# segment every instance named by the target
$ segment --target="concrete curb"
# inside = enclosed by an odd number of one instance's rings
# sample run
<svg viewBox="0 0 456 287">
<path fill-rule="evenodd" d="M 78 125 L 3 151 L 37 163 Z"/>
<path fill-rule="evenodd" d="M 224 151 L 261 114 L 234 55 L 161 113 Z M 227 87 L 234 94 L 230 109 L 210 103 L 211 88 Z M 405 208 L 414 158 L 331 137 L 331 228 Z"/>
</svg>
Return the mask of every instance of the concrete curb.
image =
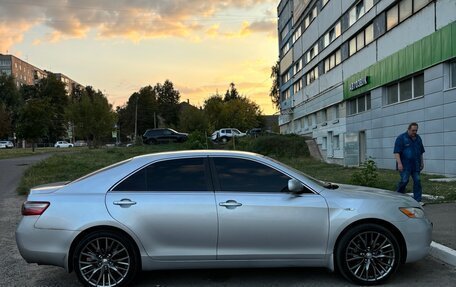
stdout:
<svg viewBox="0 0 456 287">
<path fill-rule="evenodd" d="M 446 263 L 455 267 L 456 267 L 456 251 L 452 249 L 440 244 L 433 241 L 432 240 L 429 254 L 432 256 Z"/>
</svg>

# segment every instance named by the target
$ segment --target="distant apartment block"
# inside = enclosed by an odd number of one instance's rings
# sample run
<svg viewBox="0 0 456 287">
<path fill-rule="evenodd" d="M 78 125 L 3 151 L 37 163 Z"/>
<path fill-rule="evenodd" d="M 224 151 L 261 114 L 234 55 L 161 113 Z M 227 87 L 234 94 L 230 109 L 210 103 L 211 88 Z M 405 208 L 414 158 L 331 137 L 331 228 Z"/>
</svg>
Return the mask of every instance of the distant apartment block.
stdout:
<svg viewBox="0 0 456 287">
<path fill-rule="evenodd" d="M 372 156 L 380 168 L 395 169 L 393 147 L 396 136 L 406 131 L 409 122 L 418 122 L 420 134 L 425 146 L 425 172 L 456 176 L 456 1 L 452 0 L 281 0 L 278 7 L 279 50 L 280 54 L 280 89 L 281 97 L 279 123 L 281 133 L 292 133 L 309 136 L 315 140 L 325 161 L 348 166 L 356 166 Z"/>
<path fill-rule="evenodd" d="M 83 86 L 65 75 L 60 73 L 53 73 L 49 71 L 43 70 L 34 66 L 29 63 L 18 58 L 12 55 L 8 55 L 0 54 L 0 74 L 3 73 L 7 75 L 11 75 L 14 77 L 16 84 L 18 88 L 23 85 L 32 85 L 36 84 L 39 80 L 45 78 L 50 74 L 54 74 L 58 80 L 62 81 L 65 85 L 66 91 L 70 94 L 75 89 L 79 89 L 83 88 Z"/>
</svg>

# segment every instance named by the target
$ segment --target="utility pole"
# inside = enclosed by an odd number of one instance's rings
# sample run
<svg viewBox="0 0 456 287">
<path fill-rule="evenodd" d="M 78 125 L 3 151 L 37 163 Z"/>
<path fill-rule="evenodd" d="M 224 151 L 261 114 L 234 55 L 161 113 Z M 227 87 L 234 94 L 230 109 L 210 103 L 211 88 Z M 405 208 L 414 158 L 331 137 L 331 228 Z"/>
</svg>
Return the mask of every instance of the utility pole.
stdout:
<svg viewBox="0 0 456 287">
<path fill-rule="evenodd" d="M 154 112 L 154 128 L 157 128 L 156 123 L 156 112 Z"/>
<path fill-rule="evenodd" d="M 135 120 L 134 137 L 134 144 L 136 144 L 137 136 L 137 118 L 138 102 L 138 96 L 140 95 L 136 95 L 136 99 L 135 103 L 136 101 L 135 108 Z"/>
</svg>

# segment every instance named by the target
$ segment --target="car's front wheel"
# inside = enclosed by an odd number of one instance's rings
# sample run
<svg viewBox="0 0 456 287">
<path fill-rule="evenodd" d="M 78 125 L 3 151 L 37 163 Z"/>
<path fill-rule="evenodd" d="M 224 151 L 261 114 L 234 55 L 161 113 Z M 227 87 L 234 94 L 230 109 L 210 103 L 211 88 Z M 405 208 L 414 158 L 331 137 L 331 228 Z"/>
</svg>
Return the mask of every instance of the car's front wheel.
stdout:
<svg viewBox="0 0 456 287">
<path fill-rule="evenodd" d="M 86 286 L 128 286 L 139 271 L 140 267 L 139 257 L 132 242 L 116 232 L 108 231 L 97 231 L 89 234 L 82 239 L 76 246 L 73 258 L 74 269 L 80 282 Z"/>
<path fill-rule="evenodd" d="M 345 278 L 357 284 L 364 285 L 376 285 L 385 282 L 391 275 L 395 273 L 400 263 L 401 256 L 398 242 L 394 235 L 389 230 L 382 226 L 375 224 L 363 224 L 354 227 L 345 234 L 340 241 L 336 250 L 336 260 L 337 268 Z"/>
</svg>

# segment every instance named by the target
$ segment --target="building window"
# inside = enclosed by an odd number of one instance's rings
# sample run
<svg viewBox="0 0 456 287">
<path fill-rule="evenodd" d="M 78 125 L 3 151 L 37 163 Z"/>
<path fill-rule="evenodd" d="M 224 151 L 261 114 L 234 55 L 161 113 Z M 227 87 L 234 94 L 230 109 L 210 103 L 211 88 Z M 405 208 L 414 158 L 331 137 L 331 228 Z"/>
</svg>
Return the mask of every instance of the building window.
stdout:
<svg viewBox="0 0 456 287">
<path fill-rule="evenodd" d="M 301 60 L 300 58 L 294 66 L 293 71 L 293 75 L 294 75 L 299 72 L 302 68 L 303 67 L 302 62 L 302 57 Z"/>
<path fill-rule="evenodd" d="M 295 83 L 293 84 L 294 94 L 298 93 L 302 88 L 302 79 L 299 80 Z"/>
<path fill-rule="evenodd" d="M 332 142 L 333 149 L 337 149 L 336 150 L 340 149 L 340 144 L 339 135 L 334 135 L 333 138 L 333 144 Z"/>
<path fill-rule="evenodd" d="M 402 81 L 399 84 L 399 89 L 400 101 L 404 101 L 412 99 L 412 78 L 409 78 L 409 79 Z"/>
<path fill-rule="evenodd" d="M 340 117 L 339 112 L 339 106 L 337 103 L 334 107 L 334 115 L 335 119 L 338 119 Z"/>
<path fill-rule="evenodd" d="M 318 55 L 319 51 L 318 50 L 318 43 L 317 43 L 313 46 L 312 46 L 306 54 L 306 63 L 308 63 L 314 58 Z"/>
<path fill-rule="evenodd" d="M 316 6 L 314 6 L 308 15 L 305 17 L 304 22 L 304 26 L 306 30 L 311 23 L 317 16 L 318 11 Z"/>
<path fill-rule="evenodd" d="M 317 79 L 318 79 L 319 76 L 318 71 L 318 66 L 317 66 L 312 69 L 306 74 L 306 85 L 309 85 Z"/>
<path fill-rule="evenodd" d="M 282 101 L 284 101 L 290 98 L 290 90 L 288 89 L 283 92 L 282 93 Z"/>
<path fill-rule="evenodd" d="M 374 40 L 373 29 L 373 24 L 370 24 L 370 25 L 360 32 L 349 41 L 349 55 L 351 56 L 363 48 Z"/>
<path fill-rule="evenodd" d="M 351 26 L 359 19 L 368 11 L 373 7 L 373 0 L 360 0 L 349 12 L 349 26 Z"/>
<path fill-rule="evenodd" d="M 0 66 L 5 66 L 10 67 L 11 65 L 11 61 L 9 60 L 0 60 Z"/>
<path fill-rule="evenodd" d="M 370 94 L 365 94 L 365 95 L 349 100 L 347 104 L 348 110 L 348 115 L 354 115 L 371 109 L 371 98 Z"/>
<path fill-rule="evenodd" d="M 294 43 L 301 37 L 302 33 L 302 31 L 301 26 L 299 26 L 296 32 L 293 34 L 292 39 L 292 43 Z"/>
<path fill-rule="evenodd" d="M 414 0 L 414 4 L 413 11 L 415 13 L 424 7 L 430 2 L 432 1 L 430 0 Z"/>
<path fill-rule="evenodd" d="M 387 20 L 387 30 L 390 30 L 401 22 L 405 20 L 424 7 L 432 0 L 403 0 L 389 9 L 386 14 Z"/>
<path fill-rule="evenodd" d="M 399 21 L 401 22 L 403 21 L 412 15 L 412 7 L 413 1 L 411 0 L 402 0 L 399 4 Z"/>
<path fill-rule="evenodd" d="M 325 59 L 324 64 L 325 69 L 325 73 L 332 69 L 336 66 L 340 64 L 341 60 L 341 51 L 339 48 L 335 53 L 331 54 L 328 58 Z"/>
<path fill-rule="evenodd" d="M 283 75 L 282 76 L 282 84 L 283 84 L 287 83 L 290 79 L 290 72 L 288 71 Z"/>
<path fill-rule="evenodd" d="M 316 114 L 314 113 L 310 116 L 311 118 L 311 124 L 313 128 L 316 128 L 317 121 L 316 118 Z"/>
<path fill-rule="evenodd" d="M 393 104 L 399 102 L 405 101 L 424 96 L 424 76 L 425 75 L 422 74 L 406 79 L 388 86 L 386 90 L 387 91 L 386 100 L 386 104 Z"/>
<path fill-rule="evenodd" d="M 286 54 L 289 50 L 290 49 L 290 45 L 288 41 L 286 44 L 282 49 L 282 56 Z"/>
<path fill-rule="evenodd" d="M 450 72 L 451 78 L 450 87 L 456 87 L 456 62 L 452 62 L 451 64 L 450 62 Z"/>
<path fill-rule="evenodd" d="M 290 29 L 289 28 L 289 24 L 286 24 L 284 28 L 281 33 L 281 40 L 283 41 L 286 37 L 288 34 Z"/>
<path fill-rule="evenodd" d="M 326 47 L 331 43 L 338 37 L 340 36 L 341 32 L 341 25 L 339 20 L 324 36 L 323 41 L 323 46 Z"/>
<path fill-rule="evenodd" d="M 307 130 L 308 128 L 308 123 L 306 115 L 305 117 L 303 117 L 301 121 L 301 125 L 303 130 Z"/>
<path fill-rule="evenodd" d="M 396 5 L 387 11 L 387 30 L 389 30 L 396 26 L 398 23 L 399 18 L 398 15 L 398 5 Z"/>
<path fill-rule="evenodd" d="M 322 148 L 323 150 L 327 149 L 327 137 L 322 137 Z"/>
</svg>

